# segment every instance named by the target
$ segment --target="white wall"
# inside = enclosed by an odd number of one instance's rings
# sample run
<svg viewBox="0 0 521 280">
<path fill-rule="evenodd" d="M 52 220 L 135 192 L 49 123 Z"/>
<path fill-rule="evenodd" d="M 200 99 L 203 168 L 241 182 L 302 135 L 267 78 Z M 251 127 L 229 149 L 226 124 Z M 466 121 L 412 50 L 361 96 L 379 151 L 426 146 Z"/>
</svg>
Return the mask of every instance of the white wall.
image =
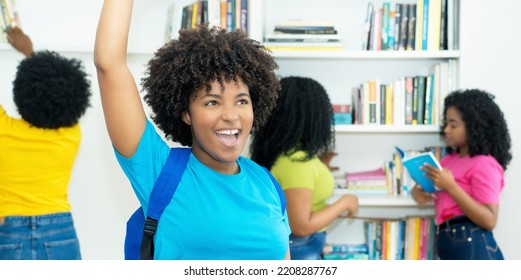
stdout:
<svg viewBox="0 0 521 280">
<path fill-rule="evenodd" d="M 18 0 L 23 24 L 37 45 L 65 45 L 85 51 L 73 52 L 61 52 L 67 56 L 82 59 L 91 75 L 93 90 L 92 106 L 81 121 L 83 138 L 70 185 L 70 199 L 84 259 L 123 259 L 123 240 L 126 220 L 137 206 L 137 202 L 126 178 L 116 162 L 106 131 L 91 53 L 101 0 L 79 1 L 51 0 L 47 1 L 29 0 Z M 495 234 L 507 259 L 521 259 L 521 242 L 517 236 L 521 223 L 518 215 L 521 211 L 521 204 L 517 201 L 521 196 L 520 149 L 516 144 L 521 137 L 521 126 L 519 122 L 519 113 L 515 113 L 521 99 L 516 81 L 519 77 L 521 38 L 516 19 L 521 8 L 521 3 L 515 0 L 491 1 L 482 0 L 472 1 L 462 0 L 461 73 L 460 86 L 465 87 L 477 87 L 485 89 L 497 95 L 498 102 L 503 109 L 508 120 L 513 142 L 514 159 L 506 172 L 506 187 L 502 197 L 499 222 Z M 156 27 L 164 25 L 157 18 L 154 27 L 147 20 L 153 15 L 158 18 L 163 12 L 161 8 L 170 1 L 162 0 L 153 0 L 156 5 L 140 6 L 136 10 L 143 14 L 134 16 L 134 23 L 140 23 L 131 32 L 147 35 L 131 37 L 130 47 L 143 53 L 128 56 L 138 83 L 149 55 L 144 51 L 156 49 L 163 32 Z M 17 115 L 10 93 L 16 65 L 22 56 L 0 45 L 0 102 L 10 114 Z M 74 5 L 51 4 L 74 1 Z M 341 63 L 335 68 L 329 71 L 342 71 Z M 138 0 L 136 5 L 142 5 L 145 0 Z M 54 17 L 47 11 L 52 8 Z"/>
<path fill-rule="evenodd" d="M 508 122 L 512 143 L 513 159 L 505 174 L 505 188 L 502 194 L 499 210 L 499 221 L 495 231 L 495 236 L 504 254 L 507 259 L 521 259 L 521 242 L 519 235 L 521 228 L 521 203 L 519 203 L 521 196 L 521 148 L 519 144 L 521 140 L 521 120 L 520 115 L 521 93 L 519 85 L 521 58 L 521 31 L 518 24 L 521 2 L 514 0 L 491 1 L 483 0 L 475 0 L 471 1 L 463 0 L 461 11 L 461 39 L 460 86 L 464 88 L 479 88 L 484 89 L 497 96 L 496 101 L 502 109 Z"/>
</svg>

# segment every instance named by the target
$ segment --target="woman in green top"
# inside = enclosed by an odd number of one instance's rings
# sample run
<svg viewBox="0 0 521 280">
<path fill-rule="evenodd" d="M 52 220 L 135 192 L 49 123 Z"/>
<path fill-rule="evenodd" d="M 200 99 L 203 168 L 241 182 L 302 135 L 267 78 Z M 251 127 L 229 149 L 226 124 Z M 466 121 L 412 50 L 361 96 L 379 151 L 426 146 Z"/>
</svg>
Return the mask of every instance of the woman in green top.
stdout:
<svg viewBox="0 0 521 280">
<path fill-rule="evenodd" d="M 334 179 L 330 171 L 329 162 L 333 154 L 334 142 L 334 132 L 332 107 L 329 97 L 321 84 L 311 78 L 301 77 L 287 77 L 281 79 L 282 90 L 276 106 L 266 124 L 254 134 L 251 149 L 251 158 L 259 164 L 269 169 L 283 188 L 287 199 L 287 210 L 292 233 L 290 237 L 290 247 L 291 259 L 305 260 L 314 259 L 320 259 L 325 242 L 326 234 L 326 226 L 346 210 L 351 217 L 358 210 L 358 200 L 356 196 L 350 195 L 345 195 L 333 203 L 328 205 L 327 201 L 333 193 Z"/>
</svg>

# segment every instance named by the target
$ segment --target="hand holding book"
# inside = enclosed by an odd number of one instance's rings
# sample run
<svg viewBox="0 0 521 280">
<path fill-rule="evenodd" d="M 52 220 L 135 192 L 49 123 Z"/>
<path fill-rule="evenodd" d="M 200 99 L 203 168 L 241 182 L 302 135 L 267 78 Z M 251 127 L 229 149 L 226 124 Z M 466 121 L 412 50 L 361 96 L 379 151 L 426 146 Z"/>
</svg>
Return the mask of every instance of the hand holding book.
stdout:
<svg viewBox="0 0 521 280">
<path fill-rule="evenodd" d="M 425 176 L 425 172 L 423 169 L 426 164 L 441 170 L 442 168 L 440 164 L 432 152 L 427 152 L 408 157 L 406 157 L 403 151 L 397 147 L 396 148 L 403 160 L 402 162 L 404 166 L 407 170 L 415 182 L 422 187 L 425 192 L 433 193 L 439 190 L 434 184 L 432 180 Z"/>
</svg>

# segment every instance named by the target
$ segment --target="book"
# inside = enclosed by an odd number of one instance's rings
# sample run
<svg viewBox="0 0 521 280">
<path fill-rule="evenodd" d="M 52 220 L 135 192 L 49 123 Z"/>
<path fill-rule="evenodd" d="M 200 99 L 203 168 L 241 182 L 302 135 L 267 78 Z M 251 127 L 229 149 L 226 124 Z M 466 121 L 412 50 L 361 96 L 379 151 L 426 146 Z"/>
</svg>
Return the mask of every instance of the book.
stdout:
<svg viewBox="0 0 521 280">
<path fill-rule="evenodd" d="M 272 32 L 274 33 L 264 35 L 264 41 L 267 42 L 320 42 L 324 43 L 329 42 L 341 42 L 342 40 L 341 36 L 337 34 L 298 34 L 290 33 Z"/>
<path fill-rule="evenodd" d="M 0 0 L 0 42 L 3 42 L 7 43 L 7 35 L 5 32 L 5 30 L 11 27 L 17 27 L 15 26 L 21 27 L 20 19 L 17 6 L 16 5 L 15 0 Z"/>
<path fill-rule="evenodd" d="M 406 157 L 404 152 L 400 148 L 396 147 L 396 149 L 402 158 L 402 163 L 409 173 L 415 182 L 420 185 L 425 192 L 433 193 L 439 190 L 434 184 L 431 180 L 424 176 L 424 171 L 419 168 L 423 166 L 427 163 L 439 169 L 443 169 L 440 164 L 432 152 L 426 152 L 417 154 L 412 156 Z"/>
</svg>

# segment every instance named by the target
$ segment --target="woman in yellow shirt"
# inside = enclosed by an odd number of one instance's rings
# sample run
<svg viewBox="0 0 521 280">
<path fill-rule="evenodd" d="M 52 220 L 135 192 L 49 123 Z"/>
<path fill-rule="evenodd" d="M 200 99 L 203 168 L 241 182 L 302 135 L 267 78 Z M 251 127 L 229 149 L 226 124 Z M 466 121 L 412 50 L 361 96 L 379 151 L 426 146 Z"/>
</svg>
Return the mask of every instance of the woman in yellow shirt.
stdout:
<svg viewBox="0 0 521 280">
<path fill-rule="evenodd" d="M 287 209 L 290 226 L 292 233 L 290 237 L 290 249 L 291 259 L 302 260 L 320 259 L 325 242 L 327 225 L 345 211 L 352 216 L 358 210 L 358 200 L 356 196 L 350 195 L 345 195 L 328 206 L 327 201 L 332 195 L 334 184 L 334 179 L 330 171 L 329 163 L 334 145 L 334 133 L 332 107 L 330 100 L 323 86 L 311 78 L 299 77 L 287 77 L 280 80 L 282 89 L 276 106 L 266 124 L 254 134 L 251 149 L 251 158 L 259 164 L 268 168 L 284 190 L 287 201 Z"/>
<path fill-rule="evenodd" d="M 65 58 L 54 52 L 44 51 L 34 53 L 30 38 L 20 28 L 14 28 L 7 31 L 9 43 L 26 57 L 18 65 L 13 87 L 14 102 L 22 119 L 9 117 L 4 109 L 0 104 L 0 260 L 11 259 L 81 259 L 79 244 L 70 211 L 70 206 L 67 196 L 69 183 L 73 166 L 81 140 L 81 133 L 78 121 L 88 108 L 91 94 L 89 80 L 79 60 Z"/>
</svg>

